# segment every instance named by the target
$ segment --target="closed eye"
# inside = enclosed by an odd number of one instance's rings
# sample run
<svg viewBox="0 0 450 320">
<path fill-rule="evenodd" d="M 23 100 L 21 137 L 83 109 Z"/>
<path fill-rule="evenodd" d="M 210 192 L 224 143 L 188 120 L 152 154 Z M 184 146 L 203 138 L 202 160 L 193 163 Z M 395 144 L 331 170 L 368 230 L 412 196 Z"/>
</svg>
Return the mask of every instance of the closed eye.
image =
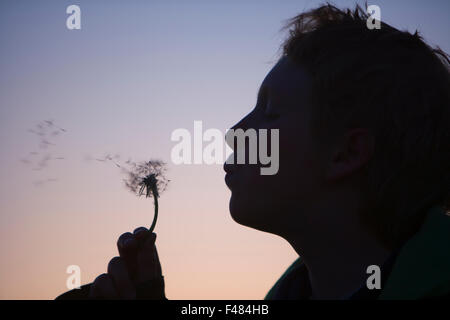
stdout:
<svg viewBox="0 0 450 320">
<path fill-rule="evenodd" d="M 273 109 L 274 109 L 271 105 L 271 103 L 270 98 L 267 103 L 267 105 L 264 112 L 264 115 L 267 119 L 274 120 L 278 118 L 279 118 L 280 114 L 279 113 L 274 111 Z"/>
<path fill-rule="evenodd" d="M 271 110 L 273 109 L 271 106 L 271 100 L 269 96 L 269 90 L 267 85 L 262 85 L 259 90 L 257 98 L 257 104 L 256 109 L 259 109 L 267 120 L 274 120 L 279 118 L 280 114 Z"/>
</svg>

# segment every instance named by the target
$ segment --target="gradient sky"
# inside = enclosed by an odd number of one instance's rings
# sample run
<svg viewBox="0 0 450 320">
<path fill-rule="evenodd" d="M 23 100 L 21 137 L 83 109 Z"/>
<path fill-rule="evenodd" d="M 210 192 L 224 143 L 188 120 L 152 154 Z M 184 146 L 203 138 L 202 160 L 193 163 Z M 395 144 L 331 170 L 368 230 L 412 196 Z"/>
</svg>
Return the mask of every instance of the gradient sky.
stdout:
<svg viewBox="0 0 450 320">
<path fill-rule="evenodd" d="M 160 217 L 156 228 L 158 249 L 166 281 L 166 294 L 169 299 L 260 299 L 297 255 L 282 238 L 243 227 L 233 222 L 228 211 L 229 192 L 223 181 L 224 174 L 220 165 L 174 165 L 170 163 L 170 150 L 176 144 L 169 139 L 173 130 L 183 127 L 193 132 L 193 120 L 202 120 L 204 128 L 218 128 L 224 132 L 254 107 L 258 86 L 275 61 L 284 34 L 279 32 L 285 20 L 323 1 L 69 1 L 10 1 L 0 1 L 0 145 L 1 155 L 0 178 L 0 299 L 52 299 L 66 290 L 66 266 L 79 265 L 83 284 L 90 282 L 99 274 L 105 272 L 108 260 L 117 254 L 115 244 L 119 235 L 141 225 L 148 226 L 152 218 L 152 200 L 136 197 L 125 189 L 120 171 L 111 163 L 103 163 L 92 159 L 110 153 L 138 161 L 159 158 L 169 163 L 168 177 L 171 181 L 168 190 L 160 197 Z M 449 23 L 450 2 L 446 1 L 368 1 L 380 6 L 382 20 L 401 29 L 420 30 L 427 41 L 450 53 Z M 36 135 L 27 131 L 46 119 L 51 119 L 68 131 L 53 139 L 47 152 L 64 160 L 50 160 L 47 167 L 35 172 L 32 164 L 24 164 L 20 159 L 34 159 L 30 152 L 42 152 Z M 66 29 L 66 7 L 72 4 L 81 6 L 82 30 Z M 352 6 L 355 1 L 335 1 L 338 6 Z M 36 186 L 35 181 L 58 179 Z"/>
</svg>

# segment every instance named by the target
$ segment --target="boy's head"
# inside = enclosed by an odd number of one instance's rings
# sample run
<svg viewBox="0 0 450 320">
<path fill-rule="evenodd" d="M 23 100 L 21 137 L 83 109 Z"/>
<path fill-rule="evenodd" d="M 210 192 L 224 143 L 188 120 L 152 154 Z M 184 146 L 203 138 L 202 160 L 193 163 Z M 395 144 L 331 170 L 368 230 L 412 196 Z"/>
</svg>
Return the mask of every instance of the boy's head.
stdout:
<svg viewBox="0 0 450 320">
<path fill-rule="evenodd" d="M 292 18 L 287 26 L 290 35 L 283 45 L 283 56 L 262 83 L 255 109 L 232 128 L 279 129 L 279 172 L 275 175 L 261 176 L 258 166 L 246 165 L 228 166 L 227 183 L 232 191 L 229 210 L 236 221 L 248 226 L 282 235 L 291 232 L 321 232 L 318 228 L 342 227 L 339 223 L 346 223 L 346 217 L 334 215 L 338 208 L 356 209 L 362 223 L 387 247 L 393 248 L 401 244 L 417 230 L 423 220 L 426 209 L 434 205 L 448 206 L 450 187 L 450 94 L 449 61 L 446 54 L 425 44 L 417 33 L 402 32 L 382 22 L 381 29 L 368 29 L 366 23 L 367 17 L 358 6 L 354 11 L 342 11 L 329 4 Z"/>
</svg>

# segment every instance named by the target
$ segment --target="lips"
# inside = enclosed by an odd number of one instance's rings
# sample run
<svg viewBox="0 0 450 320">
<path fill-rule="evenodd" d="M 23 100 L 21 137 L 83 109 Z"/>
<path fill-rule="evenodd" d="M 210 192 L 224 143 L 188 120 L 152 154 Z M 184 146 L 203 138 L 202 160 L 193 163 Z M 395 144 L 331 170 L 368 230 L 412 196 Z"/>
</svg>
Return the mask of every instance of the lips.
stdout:
<svg viewBox="0 0 450 320">
<path fill-rule="evenodd" d="M 226 163 L 225 163 L 223 167 L 224 171 L 228 174 L 232 174 L 235 170 L 235 169 L 234 165 Z"/>
<path fill-rule="evenodd" d="M 225 183 L 231 191 L 231 189 L 233 178 L 233 174 L 231 173 L 227 173 L 225 176 Z"/>
<path fill-rule="evenodd" d="M 234 165 L 229 164 L 225 163 L 223 168 L 226 173 L 225 178 L 225 182 L 229 189 L 231 189 L 233 174 L 235 172 L 235 168 Z"/>
</svg>

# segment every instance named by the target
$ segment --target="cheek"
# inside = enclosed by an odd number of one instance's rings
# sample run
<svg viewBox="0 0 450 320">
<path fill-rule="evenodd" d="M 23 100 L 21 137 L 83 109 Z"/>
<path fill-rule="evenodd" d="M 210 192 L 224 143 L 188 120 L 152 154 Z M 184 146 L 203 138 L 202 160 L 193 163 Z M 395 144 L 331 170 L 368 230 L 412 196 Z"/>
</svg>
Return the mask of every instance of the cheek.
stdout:
<svg viewBox="0 0 450 320">
<path fill-rule="evenodd" d="M 302 198 L 307 194 L 313 191 L 320 180 L 320 170 L 319 160 L 314 150 L 314 142 L 306 130 L 298 127 L 297 128 L 287 129 L 284 131 L 285 135 L 280 135 L 280 165 L 277 183 L 279 188 L 283 188 L 286 197 L 293 198 L 291 197 Z"/>
</svg>

